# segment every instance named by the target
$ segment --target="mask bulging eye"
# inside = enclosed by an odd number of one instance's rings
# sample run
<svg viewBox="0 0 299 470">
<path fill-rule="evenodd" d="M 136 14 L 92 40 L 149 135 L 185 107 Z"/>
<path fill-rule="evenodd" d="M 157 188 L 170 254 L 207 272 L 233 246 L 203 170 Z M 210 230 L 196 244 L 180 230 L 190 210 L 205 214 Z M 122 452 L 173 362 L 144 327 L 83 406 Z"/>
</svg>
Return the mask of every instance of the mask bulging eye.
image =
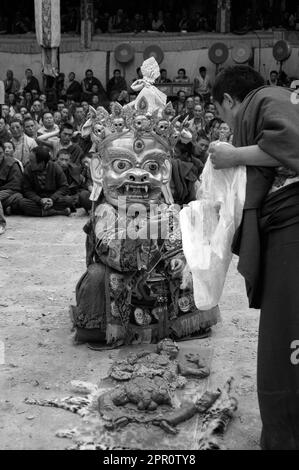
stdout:
<svg viewBox="0 0 299 470">
<path fill-rule="evenodd" d="M 131 163 L 125 160 L 115 160 L 112 165 L 114 170 L 114 171 L 118 172 L 122 172 L 126 171 L 132 167 Z"/>
<path fill-rule="evenodd" d="M 144 169 L 149 172 L 153 174 L 157 173 L 159 169 L 159 164 L 156 162 L 149 162 L 145 164 Z"/>
</svg>

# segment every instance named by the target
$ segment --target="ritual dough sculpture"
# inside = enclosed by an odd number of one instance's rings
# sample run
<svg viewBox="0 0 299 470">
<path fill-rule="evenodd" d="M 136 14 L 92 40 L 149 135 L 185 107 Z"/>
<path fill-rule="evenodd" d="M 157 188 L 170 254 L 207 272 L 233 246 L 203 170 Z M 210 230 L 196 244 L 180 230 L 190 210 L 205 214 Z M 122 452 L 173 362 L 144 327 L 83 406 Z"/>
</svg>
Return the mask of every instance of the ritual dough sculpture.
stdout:
<svg viewBox="0 0 299 470">
<path fill-rule="evenodd" d="M 179 353 L 179 348 L 177 344 L 169 339 L 170 338 L 165 338 L 165 339 L 159 342 L 156 349 L 157 353 L 160 354 L 168 356 L 170 360 L 176 359 Z"/>
<path fill-rule="evenodd" d="M 224 433 L 237 408 L 237 400 L 231 396 L 232 378 L 227 382 L 223 390 L 201 392 L 203 387 L 199 387 L 198 377 L 192 379 L 194 394 L 185 401 L 181 400 L 177 401 L 175 395 L 176 389 L 183 389 L 187 382 L 185 378 L 180 377 L 178 358 L 170 358 L 163 350 L 163 346 L 167 345 L 167 351 L 175 350 L 179 352 L 176 344 L 167 339 L 157 346 L 161 353 L 155 353 L 148 351 L 140 351 L 115 360 L 112 365 L 106 387 L 100 389 L 95 385 L 78 381 L 72 382 L 72 392 L 84 396 L 71 396 L 61 399 L 45 400 L 25 399 L 25 403 L 29 405 L 50 406 L 70 411 L 88 419 L 95 424 L 91 435 L 93 440 L 97 440 L 96 448 L 104 444 L 104 437 L 109 439 L 108 432 L 117 439 L 120 429 L 132 424 L 137 434 L 139 427 L 158 426 L 167 433 L 174 435 L 179 432 L 177 426 L 191 419 L 197 415 L 201 415 L 202 419 L 198 441 L 198 446 L 201 450 L 223 448 L 220 440 Z M 186 358 L 199 367 L 203 367 L 198 355 L 188 354 Z M 72 437 L 78 431 L 60 432 L 62 437 Z M 81 437 L 85 437 L 85 428 Z"/>
<path fill-rule="evenodd" d="M 113 403 L 117 406 L 122 406 L 128 403 L 132 403 L 137 405 L 138 410 L 144 410 L 153 411 L 157 409 L 159 405 L 171 405 L 171 396 L 166 381 L 160 377 L 154 377 L 152 380 L 145 377 L 139 377 L 132 380 L 127 384 L 122 386 L 113 393 L 112 398 Z"/>
<path fill-rule="evenodd" d="M 178 388 L 183 388 L 186 383 L 186 379 L 179 374 L 179 366 L 177 361 L 167 355 L 166 356 L 162 350 L 160 353 L 153 353 L 146 351 L 139 351 L 141 352 L 129 354 L 125 359 L 119 359 L 113 362 L 109 375 L 110 377 L 118 382 L 124 382 L 138 378 L 149 379 L 162 378 L 165 382 L 168 389 L 173 391 Z"/>
</svg>

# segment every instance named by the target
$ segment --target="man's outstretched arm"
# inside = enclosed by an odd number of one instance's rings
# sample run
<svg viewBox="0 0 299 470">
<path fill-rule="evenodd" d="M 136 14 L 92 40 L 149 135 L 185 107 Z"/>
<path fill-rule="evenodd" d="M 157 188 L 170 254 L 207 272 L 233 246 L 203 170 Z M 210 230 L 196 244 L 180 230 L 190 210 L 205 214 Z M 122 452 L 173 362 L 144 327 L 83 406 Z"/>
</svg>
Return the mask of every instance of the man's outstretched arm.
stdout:
<svg viewBox="0 0 299 470">
<path fill-rule="evenodd" d="M 271 167 L 276 167 L 281 166 L 280 162 L 262 150 L 258 145 L 254 145 L 245 147 L 235 147 L 232 145 L 225 143 L 219 143 L 215 144 L 211 144 L 209 151 L 212 163 L 215 169 L 220 169 L 231 168 L 237 166 L 248 166 Z"/>
</svg>

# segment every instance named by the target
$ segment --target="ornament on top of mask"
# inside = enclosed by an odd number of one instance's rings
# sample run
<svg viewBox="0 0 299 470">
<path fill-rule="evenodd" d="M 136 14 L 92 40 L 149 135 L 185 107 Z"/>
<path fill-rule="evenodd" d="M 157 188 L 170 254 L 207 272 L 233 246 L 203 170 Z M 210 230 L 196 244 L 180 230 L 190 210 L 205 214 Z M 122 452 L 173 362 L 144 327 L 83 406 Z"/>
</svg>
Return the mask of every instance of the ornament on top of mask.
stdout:
<svg viewBox="0 0 299 470">
<path fill-rule="evenodd" d="M 175 111 L 171 102 L 168 102 L 165 108 L 163 109 L 162 114 L 162 118 L 168 121 L 171 121 L 175 116 Z"/>
<path fill-rule="evenodd" d="M 132 136 L 134 150 L 138 155 L 144 150 L 145 146 L 144 139 L 151 137 L 164 147 L 170 155 L 179 139 L 184 143 L 192 142 L 192 133 L 187 129 L 188 118 L 182 123 L 179 121 L 180 117 L 173 118 L 173 108 L 171 103 L 168 103 L 161 113 L 159 109 L 154 111 L 150 114 L 148 111 L 149 107 L 147 99 L 143 96 L 136 104 L 136 108 L 133 109 L 127 106 L 122 107 L 118 102 L 111 105 L 112 112 L 111 116 L 104 108 L 98 108 L 97 111 L 90 107 L 91 110 L 89 119 L 83 127 L 83 136 L 90 134 L 93 142 L 96 142 L 98 153 L 113 141 L 121 139 L 123 135 L 133 132 L 135 136 Z"/>
<path fill-rule="evenodd" d="M 191 142 L 193 137 L 191 132 L 188 127 L 188 117 L 182 122 L 180 122 L 180 116 L 178 116 L 171 122 L 172 130 L 169 140 L 171 144 L 172 147 L 176 147 L 175 146 L 180 140 L 183 144 L 187 144 Z"/>
<path fill-rule="evenodd" d="M 116 133 L 120 134 L 126 130 L 128 130 L 126 127 L 126 123 L 124 110 L 122 106 L 117 102 L 113 102 L 111 106 L 111 112 L 112 110 L 111 118 L 111 122 L 112 126 L 111 128 L 112 132 L 116 132 Z"/>
<path fill-rule="evenodd" d="M 155 131 L 159 136 L 163 137 L 168 140 L 173 132 L 173 123 L 170 121 L 174 118 L 175 114 L 175 111 L 173 107 L 171 102 L 169 102 L 163 110 L 162 113 L 161 117 L 156 121 Z"/>
<path fill-rule="evenodd" d="M 85 137 L 90 136 L 93 143 L 92 151 L 97 151 L 97 144 L 105 139 L 111 132 L 111 119 L 109 114 L 104 107 L 99 106 L 96 110 L 91 106 L 89 106 L 88 120 L 86 122 L 83 126 L 82 131 L 82 136 Z"/>
<path fill-rule="evenodd" d="M 94 187 L 90 200 L 97 201 L 102 191 L 106 199 L 112 206 L 117 207 L 119 197 L 124 196 L 132 203 L 142 202 L 147 205 L 163 201 L 172 205 L 173 199 L 170 186 L 171 174 L 171 160 L 176 142 L 181 139 L 185 143 L 192 141 L 192 135 L 187 126 L 187 120 L 181 123 L 178 118 L 173 118 L 174 112 L 171 102 L 167 104 L 165 95 L 165 103 L 162 107 L 162 100 L 157 99 L 155 86 L 149 83 L 144 85 L 146 92 L 132 103 L 123 107 L 118 103 L 111 104 L 111 115 L 103 108 L 98 108 L 97 111 L 91 108 L 88 122 L 83 126 L 90 132 L 96 151 L 91 163 L 91 169 Z M 154 63 L 148 63 L 151 82 L 156 73 Z"/>
<path fill-rule="evenodd" d="M 146 98 L 148 103 L 148 110 L 151 115 L 156 109 L 161 110 L 165 108 L 167 100 L 167 96 L 162 92 L 154 85 L 155 81 L 160 75 L 160 71 L 159 66 L 157 62 L 154 58 L 155 57 L 151 57 L 144 61 L 141 67 L 143 78 L 138 80 L 131 85 L 131 87 L 138 95 L 135 101 L 131 102 L 128 106 L 132 106 L 134 109 L 137 109 L 138 103 L 142 98 Z"/>
<path fill-rule="evenodd" d="M 153 129 L 154 125 L 154 115 L 149 115 L 148 112 L 149 106 L 147 100 L 143 97 L 138 101 L 134 115 L 132 124 L 134 129 L 137 134 L 148 133 Z"/>
<path fill-rule="evenodd" d="M 161 119 L 157 124 L 155 128 L 155 132 L 159 135 L 163 137 L 168 138 L 169 137 L 170 123 L 165 119 Z"/>
</svg>

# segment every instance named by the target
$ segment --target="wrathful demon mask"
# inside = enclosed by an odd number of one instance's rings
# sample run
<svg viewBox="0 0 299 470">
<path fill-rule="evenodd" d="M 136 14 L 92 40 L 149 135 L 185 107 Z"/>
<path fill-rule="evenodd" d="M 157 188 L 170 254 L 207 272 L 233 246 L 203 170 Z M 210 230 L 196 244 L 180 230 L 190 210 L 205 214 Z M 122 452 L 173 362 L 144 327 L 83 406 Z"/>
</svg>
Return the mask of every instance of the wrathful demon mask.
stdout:
<svg viewBox="0 0 299 470">
<path fill-rule="evenodd" d="M 101 187 L 107 202 L 117 208 L 119 197 L 126 197 L 127 203 L 142 203 L 146 205 L 161 202 L 162 196 L 171 204 L 168 188 L 171 177 L 171 167 L 170 156 L 162 145 L 158 144 L 153 138 L 145 136 L 141 139 L 135 140 L 130 132 L 109 143 L 103 150 L 100 158 L 94 157 L 92 161 L 92 172 L 93 180 Z"/>
<path fill-rule="evenodd" d="M 90 108 L 89 119 L 83 129 L 83 133 L 92 135 L 94 157 L 92 158 L 91 169 L 94 186 L 91 199 L 97 201 L 102 192 L 106 201 L 114 207 L 118 207 L 119 197 L 125 197 L 128 203 L 143 203 L 144 205 L 157 204 L 161 202 L 172 204 L 173 200 L 170 188 L 172 169 L 171 161 L 174 147 L 180 138 L 187 142 L 192 140 L 192 135 L 185 126 L 186 122 L 180 123 L 178 118 L 173 119 L 173 110 L 171 102 L 152 111 L 151 100 L 155 99 L 155 86 L 143 89 L 137 99 L 132 103 L 123 107 L 118 103 L 112 103 L 110 115 L 102 106 L 96 110 Z M 147 64 L 146 71 L 152 66 L 156 67 L 151 57 L 151 63 Z"/>
</svg>

